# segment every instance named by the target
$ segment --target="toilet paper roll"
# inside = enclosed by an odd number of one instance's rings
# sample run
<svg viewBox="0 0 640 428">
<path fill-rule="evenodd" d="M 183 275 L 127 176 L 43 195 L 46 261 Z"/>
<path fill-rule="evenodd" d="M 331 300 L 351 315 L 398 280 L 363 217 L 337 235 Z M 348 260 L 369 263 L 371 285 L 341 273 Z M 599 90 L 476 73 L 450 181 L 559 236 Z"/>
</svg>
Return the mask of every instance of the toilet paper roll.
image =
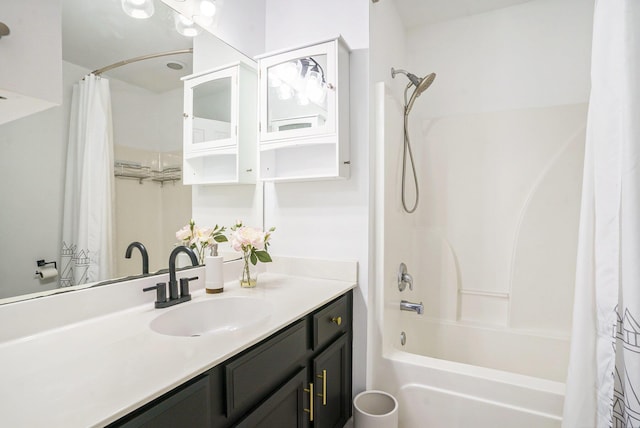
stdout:
<svg viewBox="0 0 640 428">
<path fill-rule="evenodd" d="M 52 279 L 57 277 L 58 276 L 58 272 L 56 268 L 52 266 L 43 266 L 39 268 L 39 270 L 35 272 L 39 275 L 41 279 Z"/>
</svg>

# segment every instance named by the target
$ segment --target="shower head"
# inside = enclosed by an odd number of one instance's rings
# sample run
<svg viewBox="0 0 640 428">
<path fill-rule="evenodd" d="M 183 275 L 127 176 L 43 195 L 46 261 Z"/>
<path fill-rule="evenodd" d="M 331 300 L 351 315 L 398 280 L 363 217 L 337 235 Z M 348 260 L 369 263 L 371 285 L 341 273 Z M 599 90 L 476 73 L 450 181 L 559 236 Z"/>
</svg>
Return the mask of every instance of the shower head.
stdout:
<svg viewBox="0 0 640 428">
<path fill-rule="evenodd" d="M 415 89 L 416 96 L 418 96 L 424 91 L 432 84 L 435 79 L 436 75 L 435 73 L 432 73 L 428 75 L 421 79 L 418 85 L 416 85 L 416 91 Z"/>
<path fill-rule="evenodd" d="M 433 82 L 437 74 L 433 73 L 428 75 L 423 78 L 420 78 L 413 74 L 401 69 L 392 68 L 391 71 L 393 79 L 398 74 L 404 74 L 416 88 L 416 93 L 420 94 L 430 86 Z"/>
<path fill-rule="evenodd" d="M 411 85 L 415 86 L 415 90 L 411 96 L 409 101 L 406 105 L 406 109 L 407 113 L 410 111 L 416 98 L 430 86 L 433 82 L 435 80 L 436 74 L 432 73 L 422 78 L 420 78 L 413 74 L 401 69 L 396 69 L 392 68 L 391 71 L 392 76 L 394 79 L 396 74 L 403 74 L 407 76 L 411 83 L 407 86 L 407 90 Z M 405 91 L 405 102 L 406 100 L 406 89 Z"/>
</svg>

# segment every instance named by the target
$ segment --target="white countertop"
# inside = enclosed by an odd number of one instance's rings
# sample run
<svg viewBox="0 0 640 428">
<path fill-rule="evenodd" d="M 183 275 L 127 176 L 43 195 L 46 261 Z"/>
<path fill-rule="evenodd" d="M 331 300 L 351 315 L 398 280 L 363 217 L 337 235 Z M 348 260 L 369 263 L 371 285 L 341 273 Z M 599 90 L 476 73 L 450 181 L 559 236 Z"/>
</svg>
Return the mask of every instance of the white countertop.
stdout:
<svg viewBox="0 0 640 428">
<path fill-rule="evenodd" d="M 154 309 L 152 302 L 0 343 L 0 427 L 80 427 L 103 426 L 114 421 L 267 337 L 278 330 L 356 286 L 356 280 L 321 279 L 267 272 L 260 275 L 258 287 L 251 289 L 241 289 L 236 281 L 226 282 L 224 294 L 206 295 L 202 289 L 192 292 L 192 301 L 164 309 Z M 229 333 L 191 337 L 168 336 L 151 331 L 148 324 L 158 315 L 208 299 L 224 299 L 233 296 L 262 298 L 273 310 L 266 321 L 246 329 Z M 284 269 L 291 273 L 298 269 Z"/>
</svg>

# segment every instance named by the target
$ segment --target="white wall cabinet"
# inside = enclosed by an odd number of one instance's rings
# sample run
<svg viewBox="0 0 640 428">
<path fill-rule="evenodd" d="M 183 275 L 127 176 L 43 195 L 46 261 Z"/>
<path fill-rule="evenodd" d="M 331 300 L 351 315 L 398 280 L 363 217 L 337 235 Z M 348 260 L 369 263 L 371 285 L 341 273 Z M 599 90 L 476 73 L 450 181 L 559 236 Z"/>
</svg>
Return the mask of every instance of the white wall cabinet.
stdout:
<svg viewBox="0 0 640 428">
<path fill-rule="evenodd" d="M 295 49 L 266 54 L 259 57 L 259 91 L 260 104 L 259 145 L 260 179 L 268 181 L 298 181 L 340 178 L 348 178 L 350 170 L 349 149 L 349 49 L 343 39 L 339 37 L 324 42 Z"/>
<path fill-rule="evenodd" d="M 184 84 L 183 184 L 213 184 L 254 183 L 256 178 L 257 164 L 257 127 L 255 118 L 257 114 L 257 70 L 246 62 L 238 62 L 230 65 L 185 77 Z"/>
</svg>

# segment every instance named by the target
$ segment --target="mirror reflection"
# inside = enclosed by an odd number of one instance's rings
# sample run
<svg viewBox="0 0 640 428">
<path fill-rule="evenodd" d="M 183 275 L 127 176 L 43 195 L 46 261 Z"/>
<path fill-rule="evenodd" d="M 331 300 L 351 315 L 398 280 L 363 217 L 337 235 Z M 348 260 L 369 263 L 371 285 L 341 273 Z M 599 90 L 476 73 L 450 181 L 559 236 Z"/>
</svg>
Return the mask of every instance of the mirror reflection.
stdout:
<svg viewBox="0 0 640 428">
<path fill-rule="evenodd" d="M 193 115 L 194 115 L 192 127 L 193 135 L 193 144 L 205 143 L 211 141 L 227 139 L 231 137 L 231 77 L 225 77 L 199 84 L 193 88 Z"/>
<path fill-rule="evenodd" d="M 183 103 L 183 84 L 180 78 L 192 73 L 192 54 L 188 53 L 146 60 L 118 67 L 103 73 L 101 79 L 109 84 L 112 155 L 106 165 L 112 166 L 108 176 L 99 178 L 111 182 L 113 192 L 108 207 L 90 206 L 82 216 L 93 218 L 98 211 L 111 211 L 113 227 L 108 245 L 112 269 L 106 273 L 90 274 L 85 265 L 90 263 L 92 255 L 71 239 L 67 243 L 63 223 L 78 224 L 78 219 L 65 214 L 65 190 L 71 190 L 68 184 L 68 146 L 77 127 L 71 127 L 73 87 L 92 71 L 117 62 L 154 53 L 193 48 L 193 39 L 178 33 L 175 27 L 174 12 L 161 2 L 156 2 L 155 12 L 150 19 L 135 19 L 125 15 L 119 1 L 87 2 L 83 0 L 62 0 L 62 37 L 63 105 L 0 125 L 0 143 L 3 177 L 0 192 L 3 202 L 0 237 L 12 245 L 0 260 L 0 274 L 3 278 L 0 293 L 0 304 L 33 293 L 61 290 L 60 286 L 89 281 L 101 281 L 141 274 L 143 268 L 142 253 L 134 250 L 129 259 L 125 258 L 126 248 L 134 241 L 142 242 L 148 254 L 148 269 L 152 273 L 167 267 L 168 255 L 176 243 L 175 232 L 188 223 L 191 216 L 191 187 L 181 183 Z M 36 274 L 38 260 L 57 263 L 58 277 L 42 278 Z M 97 177 L 98 171 L 90 166 L 86 175 L 77 182 L 80 188 Z M 222 122 L 229 122 L 222 114 L 203 112 L 203 117 Z M 90 240 L 98 233 L 96 228 L 89 227 L 75 235 L 85 234 Z M 87 165 L 81 156 L 75 168 L 80 169 Z M 76 194 L 67 192 L 67 200 L 80 197 Z M 220 43 L 221 49 L 237 52 L 227 45 Z M 227 59 L 231 54 L 225 51 L 219 55 Z M 217 93 L 223 88 L 213 88 Z"/>
<path fill-rule="evenodd" d="M 325 71 L 327 67 L 327 55 L 319 55 L 299 58 L 280 63 L 268 68 L 268 77 L 269 87 L 267 97 L 268 107 L 267 112 L 268 132 L 278 132 L 304 128 L 312 128 L 324 126 L 327 116 L 327 99 L 326 95 L 328 86 Z"/>
</svg>

